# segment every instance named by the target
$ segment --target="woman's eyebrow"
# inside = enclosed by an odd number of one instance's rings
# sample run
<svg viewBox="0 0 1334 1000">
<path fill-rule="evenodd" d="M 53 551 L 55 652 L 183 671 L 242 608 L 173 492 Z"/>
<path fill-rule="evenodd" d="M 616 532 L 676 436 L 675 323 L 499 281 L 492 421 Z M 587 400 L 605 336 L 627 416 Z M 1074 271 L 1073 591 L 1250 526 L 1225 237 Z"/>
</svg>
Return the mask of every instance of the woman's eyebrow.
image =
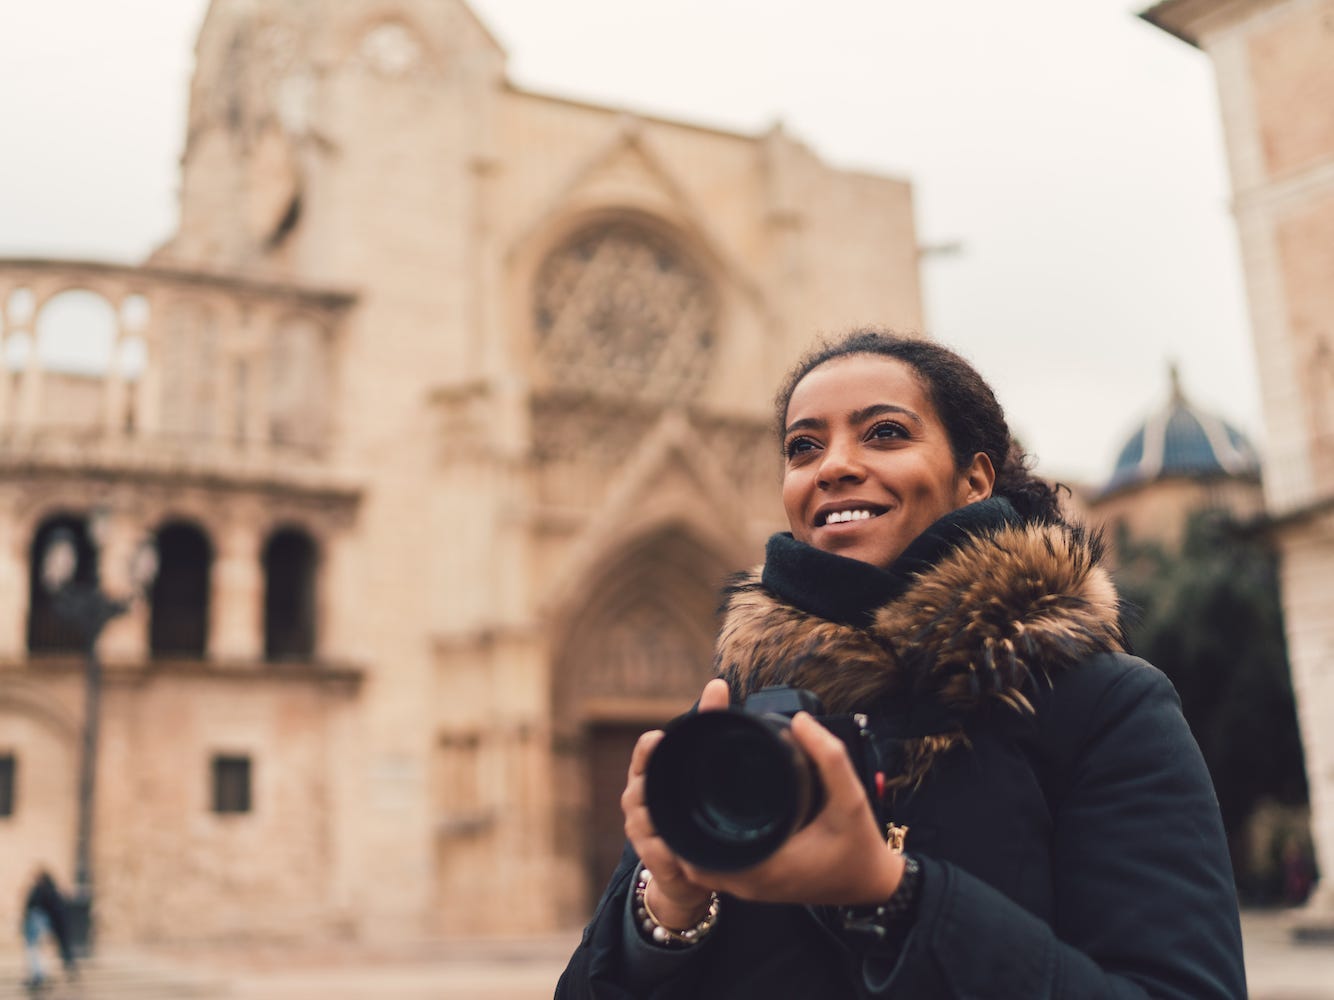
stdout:
<svg viewBox="0 0 1334 1000">
<path fill-rule="evenodd" d="M 821 429 L 827 425 L 827 421 L 821 418 L 810 417 L 797 420 L 786 427 L 784 434 L 786 435 L 798 430 L 809 429 Z"/>
<path fill-rule="evenodd" d="M 925 423 L 920 416 L 910 409 L 893 404 L 877 403 L 848 413 L 849 423 L 860 424 L 879 416 L 890 414 L 906 417 L 909 421 L 920 427 Z M 784 435 L 790 434 L 795 431 L 809 429 L 821 429 L 827 426 L 827 419 L 816 417 L 807 417 L 796 420 L 785 428 Z"/>
<path fill-rule="evenodd" d="M 849 414 L 850 421 L 855 424 L 863 423 L 876 417 L 891 413 L 906 418 L 920 427 L 925 423 L 920 416 L 913 411 L 904 407 L 880 402 L 855 411 Z"/>
</svg>

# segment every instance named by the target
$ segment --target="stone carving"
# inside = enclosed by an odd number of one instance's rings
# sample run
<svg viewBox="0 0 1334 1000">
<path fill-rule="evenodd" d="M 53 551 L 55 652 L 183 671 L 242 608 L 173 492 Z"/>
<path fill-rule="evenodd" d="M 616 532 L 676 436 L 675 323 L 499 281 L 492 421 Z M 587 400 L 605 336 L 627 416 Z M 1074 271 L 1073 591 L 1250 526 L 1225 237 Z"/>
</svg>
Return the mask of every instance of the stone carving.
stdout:
<svg viewBox="0 0 1334 1000">
<path fill-rule="evenodd" d="M 363 36 L 360 46 L 360 54 L 374 71 L 385 77 L 396 78 L 408 75 L 421 64 L 423 52 L 421 43 L 415 34 L 404 24 L 393 20 L 376 25 Z"/>
<path fill-rule="evenodd" d="M 594 507 L 615 471 L 623 466 L 643 439 L 658 416 L 658 407 L 625 406 L 586 394 L 556 392 L 536 397 L 532 404 L 532 454 L 540 503 L 562 507 Z"/>
<path fill-rule="evenodd" d="M 216 318 L 210 310 L 191 304 L 180 304 L 171 311 L 163 345 L 162 426 L 168 433 L 188 438 L 209 438 L 215 433 L 214 420 L 216 409 L 215 377 L 217 369 L 217 337 Z"/>
<path fill-rule="evenodd" d="M 535 287 L 534 315 L 538 365 L 556 385 L 584 387 L 599 394 L 684 399 L 695 397 L 709 368 L 715 341 L 716 297 L 710 281 L 688 256 L 666 239 L 638 224 L 623 220 L 583 230 L 553 253 L 541 268 Z"/>
<path fill-rule="evenodd" d="M 659 605 L 646 600 L 624 610 L 613 620 L 605 622 L 605 631 L 597 637 L 590 654 L 586 673 L 580 679 L 580 689 L 598 694 L 633 697 L 694 696 L 710 674 L 711 657 L 708 643 L 699 641 L 697 622 L 686 623 Z"/>
<path fill-rule="evenodd" d="M 774 429 L 769 421 L 716 418 L 696 420 L 697 429 L 718 466 L 722 469 L 728 480 L 746 500 L 748 510 L 763 509 L 774 503 L 783 468 L 780 446 Z"/>
<path fill-rule="evenodd" d="M 270 347 L 268 388 L 270 411 L 269 435 L 272 443 L 314 450 L 323 445 L 325 434 L 325 407 L 329 389 L 329 355 L 326 333 L 310 320 L 297 319 L 285 322 L 276 330 Z"/>
</svg>

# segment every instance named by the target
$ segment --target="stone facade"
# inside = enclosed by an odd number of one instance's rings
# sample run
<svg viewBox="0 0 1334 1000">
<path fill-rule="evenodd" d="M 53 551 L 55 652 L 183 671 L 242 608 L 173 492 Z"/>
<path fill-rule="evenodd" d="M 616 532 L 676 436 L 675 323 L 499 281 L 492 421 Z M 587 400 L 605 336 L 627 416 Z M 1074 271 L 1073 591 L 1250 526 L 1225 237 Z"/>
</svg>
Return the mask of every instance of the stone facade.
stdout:
<svg viewBox="0 0 1334 1000">
<path fill-rule="evenodd" d="M 108 592 L 128 591 L 127 561 L 140 537 L 156 537 L 165 565 L 149 599 L 108 626 L 94 841 L 99 931 L 109 939 L 152 941 L 246 936 L 385 938 L 548 930 L 580 923 L 620 844 L 618 797 L 632 737 L 688 706 L 708 673 L 716 588 L 727 574 L 755 562 L 781 517 L 769 398 L 781 374 L 817 333 L 869 322 L 917 331 L 922 319 L 910 187 L 899 180 L 835 171 L 781 130 L 743 136 L 522 91 L 505 79 L 505 53 L 460 0 L 214 0 L 199 36 L 183 169 L 180 231 L 141 268 L 49 261 L 0 261 L 5 368 L 0 376 L 0 755 L 16 762 L 14 812 L 0 819 L 0 884 L 18 885 L 39 860 L 70 881 L 82 704 L 81 657 L 42 630 L 55 627 L 32 568 L 52 530 L 111 512 L 98 563 Z M 252 799 L 239 811 L 218 811 L 219 767 L 237 759 L 248 764 Z M 99 328 L 93 371 L 60 362 L 61 330 Z M 17 920 L 13 893 L 0 898 L 0 923 Z"/>
<path fill-rule="evenodd" d="M 1310 918 L 1329 925 L 1334 920 L 1334 781 L 1334 509 L 1334 231 L 1334 120 L 1327 110 L 1334 102 L 1334 0 L 1169 0 L 1146 11 L 1145 18 L 1204 50 L 1215 63 L 1269 442 L 1265 471 L 1265 501 L 1282 557 L 1283 600 L 1289 650 L 1310 783 L 1312 830 L 1319 866 L 1326 875 L 1307 908 Z"/>
</svg>

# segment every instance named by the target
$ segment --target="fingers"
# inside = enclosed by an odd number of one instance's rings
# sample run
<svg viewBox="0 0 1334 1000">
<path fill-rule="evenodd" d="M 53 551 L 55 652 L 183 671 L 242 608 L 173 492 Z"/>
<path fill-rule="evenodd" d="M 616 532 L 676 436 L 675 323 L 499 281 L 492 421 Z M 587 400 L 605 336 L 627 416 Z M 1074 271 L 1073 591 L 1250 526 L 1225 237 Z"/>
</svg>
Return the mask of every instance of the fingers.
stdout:
<svg viewBox="0 0 1334 1000">
<path fill-rule="evenodd" d="M 793 735 L 802 748 L 815 763 L 825 788 L 828 805 L 860 806 L 866 802 L 866 792 L 851 763 L 846 748 L 840 739 L 817 722 L 809 713 L 801 712 L 793 718 L 791 729 Z"/>
<path fill-rule="evenodd" d="M 662 730 L 652 730 L 642 734 L 637 741 L 633 749 L 628 770 L 628 779 L 633 779 L 642 775 L 646 768 L 648 760 L 654 750 L 665 734 Z"/>
<path fill-rule="evenodd" d="M 710 711 L 726 709 L 729 705 L 729 689 L 726 681 L 721 678 L 714 678 L 707 683 L 700 698 L 699 705 L 699 711 Z"/>
</svg>

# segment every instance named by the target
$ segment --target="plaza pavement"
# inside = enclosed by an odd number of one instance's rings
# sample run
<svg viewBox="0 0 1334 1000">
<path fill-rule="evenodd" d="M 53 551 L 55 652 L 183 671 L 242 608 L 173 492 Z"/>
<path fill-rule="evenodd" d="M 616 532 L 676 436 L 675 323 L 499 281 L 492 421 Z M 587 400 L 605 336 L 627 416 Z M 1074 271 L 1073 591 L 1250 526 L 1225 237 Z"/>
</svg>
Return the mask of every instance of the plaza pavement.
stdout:
<svg viewBox="0 0 1334 1000">
<path fill-rule="evenodd" d="M 21 988 L 21 958 L 15 950 L 0 954 L 0 1000 L 170 1000 L 516 1000 L 548 1000 L 578 935 L 572 934 L 531 939 L 496 941 L 458 941 L 376 954 L 362 949 L 331 948 L 290 951 L 274 947 L 257 950 L 160 951 L 109 950 L 87 966 L 78 983 L 59 983 L 34 995 Z M 1243 917 L 1251 1000 L 1334 1000 L 1334 944 L 1297 944 L 1292 940 L 1290 914 L 1251 912 Z"/>
</svg>

